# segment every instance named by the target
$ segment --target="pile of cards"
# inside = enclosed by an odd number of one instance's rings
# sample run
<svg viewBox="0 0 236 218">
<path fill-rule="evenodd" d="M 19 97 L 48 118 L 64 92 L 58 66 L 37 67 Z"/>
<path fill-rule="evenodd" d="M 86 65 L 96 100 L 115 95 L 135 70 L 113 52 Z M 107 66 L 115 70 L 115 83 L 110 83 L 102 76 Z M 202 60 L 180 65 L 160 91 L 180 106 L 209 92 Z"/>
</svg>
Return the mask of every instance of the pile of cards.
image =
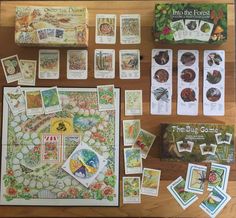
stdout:
<svg viewBox="0 0 236 218">
<path fill-rule="evenodd" d="M 183 209 L 185 209 L 195 202 L 198 198 L 196 194 L 203 194 L 206 180 L 207 168 L 206 166 L 199 165 L 193 164 L 189 164 L 187 172 L 186 181 L 181 177 L 179 177 L 168 186 L 167 188 L 173 196 Z M 215 217 L 223 208 L 230 200 L 232 198 L 226 193 L 227 187 L 229 174 L 230 170 L 230 166 L 223 165 L 214 163 L 212 162 L 208 179 L 208 190 L 210 193 L 206 199 L 200 204 L 200 208 L 204 210 L 210 217 Z"/>
</svg>

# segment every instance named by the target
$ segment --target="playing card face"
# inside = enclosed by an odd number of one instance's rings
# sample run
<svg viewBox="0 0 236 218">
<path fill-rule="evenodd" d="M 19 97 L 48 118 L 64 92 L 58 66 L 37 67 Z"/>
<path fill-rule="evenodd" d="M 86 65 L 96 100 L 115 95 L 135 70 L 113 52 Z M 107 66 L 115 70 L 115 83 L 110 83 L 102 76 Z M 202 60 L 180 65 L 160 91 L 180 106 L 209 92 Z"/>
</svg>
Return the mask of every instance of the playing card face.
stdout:
<svg viewBox="0 0 236 218">
<path fill-rule="evenodd" d="M 29 90 L 25 90 L 25 94 L 26 110 L 27 115 L 39 115 L 44 113 L 43 103 L 40 90 L 33 90 L 27 89 Z"/>
<path fill-rule="evenodd" d="M 95 52 L 94 60 L 94 64 L 95 78 L 98 79 L 114 79 L 115 77 L 115 50 L 111 49 L 96 49 Z"/>
<path fill-rule="evenodd" d="M 18 80 L 18 85 L 31 86 L 35 86 L 36 75 L 37 61 L 31 60 L 20 60 L 20 63 L 22 71 L 22 78 Z"/>
<path fill-rule="evenodd" d="M 143 171 L 142 177 L 141 190 L 141 194 L 153 196 L 158 196 L 159 190 L 160 181 L 161 171 L 159 170 L 147 168 L 144 168 Z"/>
<path fill-rule="evenodd" d="M 134 144 L 140 130 L 140 120 L 123 120 L 123 132 L 124 146 L 130 146 Z"/>
<path fill-rule="evenodd" d="M 39 79 L 59 79 L 59 71 L 60 55 L 59 50 L 39 50 Z"/>
<path fill-rule="evenodd" d="M 96 17 L 96 39 L 95 37 L 96 44 L 115 44 L 116 42 L 116 15 L 114 14 L 97 14 Z"/>
<path fill-rule="evenodd" d="M 141 174 L 142 172 L 142 164 L 141 149 L 139 148 L 125 148 L 124 151 L 125 170 L 125 174 Z"/>
<path fill-rule="evenodd" d="M 140 115 L 142 115 L 142 90 L 125 90 L 125 116 Z"/>
<path fill-rule="evenodd" d="M 42 43 L 44 42 L 47 42 L 48 40 L 47 41 L 48 38 L 47 33 L 47 29 L 45 28 L 41 29 L 37 29 L 36 33 L 37 31 L 38 41 Z"/>
<path fill-rule="evenodd" d="M 214 25 L 214 24 L 204 21 L 200 21 L 198 32 L 198 37 L 200 38 L 197 38 L 201 41 L 209 42 L 208 41 L 210 40 L 211 35 Z"/>
<path fill-rule="evenodd" d="M 9 83 L 17 81 L 22 78 L 22 71 L 20 63 L 17 55 L 15 55 L 1 59 L 1 61 L 5 76 L 7 83 Z"/>
<path fill-rule="evenodd" d="M 185 37 L 186 30 L 185 32 L 185 27 L 184 20 L 179 20 L 177 21 L 171 22 L 170 25 L 172 32 L 173 30 L 174 39 L 175 41 L 179 41 L 184 40 L 186 36 Z"/>
<path fill-rule="evenodd" d="M 138 14 L 123 14 L 121 15 L 120 16 L 120 43 L 123 44 L 140 44 L 141 42 L 141 32 L 140 15 Z"/>
<path fill-rule="evenodd" d="M 63 161 L 66 161 L 75 149 L 80 143 L 80 138 L 78 134 L 70 134 L 66 135 L 64 134 L 62 135 L 63 151 Z"/>
<path fill-rule="evenodd" d="M 59 134 L 73 134 L 75 132 L 73 126 L 73 119 L 71 118 L 61 118 L 53 117 L 55 118 L 51 118 L 50 123 L 50 133 Z"/>
<path fill-rule="evenodd" d="M 140 178 L 138 177 L 123 177 L 123 204 L 137 204 L 141 203 L 140 186 Z"/>
<path fill-rule="evenodd" d="M 190 192 L 188 192 L 184 190 L 185 186 L 185 180 L 180 176 L 168 186 L 167 187 L 167 188 L 172 195 L 179 204 L 184 210 L 196 201 L 198 198 L 196 195 Z"/>
<path fill-rule="evenodd" d="M 140 79 L 140 51 L 138 50 L 120 50 L 119 55 L 119 65 L 120 79 Z"/>
<path fill-rule="evenodd" d="M 87 79 L 88 77 L 88 51 L 86 50 L 68 50 L 67 53 L 67 79 Z"/>
<path fill-rule="evenodd" d="M 99 110 L 100 111 L 109 110 L 113 110 L 115 109 L 114 92 L 114 85 L 103 85 L 101 86 L 97 86 L 98 106 Z"/>
<path fill-rule="evenodd" d="M 199 30 L 199 20 L 189 19 L 185 19 L 185 39 L 197 39 Z"/>
</svg>

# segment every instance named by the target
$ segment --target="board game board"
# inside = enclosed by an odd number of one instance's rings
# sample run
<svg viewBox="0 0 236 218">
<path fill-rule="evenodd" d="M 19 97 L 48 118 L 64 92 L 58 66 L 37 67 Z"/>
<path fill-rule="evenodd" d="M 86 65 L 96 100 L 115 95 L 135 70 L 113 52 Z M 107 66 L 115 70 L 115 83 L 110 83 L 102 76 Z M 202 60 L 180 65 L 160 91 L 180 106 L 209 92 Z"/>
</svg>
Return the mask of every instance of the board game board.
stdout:
<svg viewBox="0 0 236 218">
<path fill-rule="evenodd" d="M 67 206 L 72 205 L 81 206 L 85 205 L 90 206 L 94 205 L 99 206 L 118 206 L 119 202 L 119 96 L 119 89 L 115 89 L 115 110 L 104 111 L 99 112 L 97 102 L 97 88 L 58 88 L 59 95 L 61 101 L 62 111 L 46 115 L 42 115 L 28 116 L 24 113 L 13 116 L 4 97 L 3 100 L 3 126 L 2 143 L 1 196 L 1 204 L 6 205 L 46 205 Z M 88 188 L 84 186 L 67 173 L 61 167 L 65 160 L 78 144 L 78 140 L 82 141 L 104 158 L 107 160 L 107 164 Z M 60 134 L 64 141 L 61 147 L 60 157 L 57 162 L 50 162 L 42 160 L 42 136 L 49 133 L 52 134 Z M 73 134 L 77 136 L 77 141 L 73 141 Z M 12 88 L 10 87 L 5 87 L 4 92 Z M 22 88 L 24 91 L 28 88 Z M 72 141 L 66 142 L 66 139 Z"/>
</svg>

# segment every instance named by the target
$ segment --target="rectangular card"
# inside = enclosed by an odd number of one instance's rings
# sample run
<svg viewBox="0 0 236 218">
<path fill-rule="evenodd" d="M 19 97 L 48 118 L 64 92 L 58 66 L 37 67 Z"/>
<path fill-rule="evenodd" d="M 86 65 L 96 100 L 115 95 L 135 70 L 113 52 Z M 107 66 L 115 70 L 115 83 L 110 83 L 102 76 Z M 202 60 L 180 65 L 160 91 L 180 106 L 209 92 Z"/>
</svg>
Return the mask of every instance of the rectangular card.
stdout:
<svg viewBox="0 0 236 218">
<path fill-rule="evenodd" d="M 1 62 L 4 72 L 7 83 L 9 83 L 17 81 L 22 78 L 22 71 L 20 63 L 18 57 L 18 55 L 15 55 L 1 59 Z"/>
<path fill-rule="evenodd" d="M 35 86 L 36 75 L 37 69 L 37 61 L 33 60 L 20 60 L 21 67 L 22 71 L 22 78 L 18 80 L 18 85 L 31 86 Z"/>
<path fill-rule="evenodd" d="M 40 90 L 31 89 L 33 90 L 28 89 L 26 91 L 25 89 L 25 94 L 26 110 L 26 114 L 29 115 L 36 115 L 43 114 L 44 112 L 43 103 L 41 94 Z"/>
<path fill-rule="evenodd" d="M 125 90 L 125 116 L 140 115 L 144 114 L 143 113 L 142 108 L 142 90 Z"/>
<path fill-rule="evenodd" d="M 207 43 L 210 39 L 212 34 L 212 29 L 213 31 L 214 24 L 212 23 L 201 20 L 199 25 L 198 36 L 201 41 L 206 41 Z M 214 37 L 213 35 L 212 39 Z"/>
<path fill-rule="evenodd" d="M 40 90 L 42 97 L 43 103 L 45 114 L 55 113 L 60 111 L 62 110 L 61 105 L 60 98 L 58 92 L 57 87 L 53 87 L 51 88 L 47 88 Z"/>
<path fill-rule="evenodd" d="M 113 49 L 95 49 L 94 60 L 94 75 L 96 79 L 114 79 L 115 77 L 115 50 Z"/>
<path fill-rule="evenodd" d="M 68 50 L 67 53 L 67 79 L 87 79 L 88 77 L 88 51 L 86 50 Z"/>
<path fill-rule="evenodd" d="M 217 151 L 217 145 L 215 144 L 211 144 L 209 145 L 205 143 L 203 144 L 201 144 L 199 145 L 201 152 L 202 155 L 215 155 L 216 149 Z"/>
<path fill-rule="evenodd" d="M 141 148 L 142 158 L 146 159 L 149 152 L 155 140 L 156 136 L 149 132 L 145 130 L 142 129 L 141 128 L 137 137 L 133 146 L 135 148 Z"/>
<path fill-rule="evenodd" d="M 158 196 L 159 191 L 160 181 L 161 171 L 159 170 L 147 168 L 144 168 L 143 171 L 142 177 L 141 190 L 141 194 L 153 196 Z"/>
<path fill-rule="evenodd" d="M 179 204 L 184 210 L 192 204 L 198 199 L 197 195 L 194 194 L 190 192 L 187 192 L 184 190 L 185 186 L 185 181 L 181 176 L 179 177 L 169 185 L 168 184 L 167 188 L 172 195 Z"/>
<path fill-rule="evenodd" d="M 97 86 L 98 103 L 99 111 L 109 110 L 113 110 L 115 109 L 114 100 L 114 85 L 100 85 L 102 86 Z"/>
<path fill-rule="evenodd" d="M 142 164 L 141 149 L 139 148 L 125 148 L 124 151 L 124 156 L 125 170 L 125 174 L 141 174 L 142 172 Z"/>
<path fill-rule="evenodd" d="M 140 79 L 140 51 L 138 50 L 120 50 L 119 55 L 119 67 L 120 79 Z"/>
<path fill-rule="evenodd" d="M 185 35 L 185 39 L 192 39 L 194 40 L 198 39 L 199 41 L 198 37 L 199 31 L 199 20 L 193 19 L 185 19 L 185 31 L 184 29 Z"/>
<path fill-rule="evenodd" d="M 96 44 L 115 44 L 116 42 L 116 15 L 114 14 L 96 14 L 96 36 L 95 40 Z"/>
<path fill-rule="evenodd" d="M 66 161 L 69 157 L 71 154 L 80 143 L 80 138 L 78 134 L 63 134 L 62 136 L 63 152 L 63 161 Z"/>
<path fill-rule="evenodd" d="M 123 138 L 124 146 L 129 146 L 134 144 L 140 130 L 140 120 L 123 120 Z"/>
<path fill-rule="evenodd" d="M 140 177 L 123 177 L 123 204 L 137 204 L 141 203 L 140 186 Z"/>
<path fill-rule="evenodd" d="M 55 28 L 47 28 L 46 32 L 47 30 L 47 39 L 50 41 L 55 39 Z"/>
<path fill-rule="evenodd" d="M 38 67 L 39 75 L 39 79 L 59 79 L 59 74 L 60 58 L 60 54 L 59 50 L 48 50 L 43 49 L 39 50 L 39 63 Z"/>
<path fill-rule="evenodd" d="M 57 134 L 73 134 L 74 132 L 73 123 L 73 119 L 71 118 L 57 118 L 53 117 L 55 118 L 51 118 L 50 123 L 50 133 Z"/>
<path fill-rule="evenodd" d="M 140 15 L 138 14 L 121 14 L 120 17 L 120 43 L 123 44 L 140 44 L 141 42 L 141 28 Z"/>
<path fill-rule="evenodd" d="M 178 21 L 171 22 L 170 25 L 172 32 L 173 30 L 174 41 L 180 41 L 185 39 L 185 27 L 184 20 L 176 20 Z"/>
<path fill-rule="evenodd" d="M 206 166 L 198 165 L 189 163 L 188 166 L 187 174 L 186 178 L 186 182 L 184 191 L 185 191 L 198 194 L 203 194 L 204 190 L 204 184 L 205 186 L 207 168 Z"/>
<path fill-rule="evenodd" d="M 41 28 L 43 29 L 38 29 L 36 30 L 39 43 L 44 43 L 48 41 L 47 30 L 46 28 Z"/>
</svg>

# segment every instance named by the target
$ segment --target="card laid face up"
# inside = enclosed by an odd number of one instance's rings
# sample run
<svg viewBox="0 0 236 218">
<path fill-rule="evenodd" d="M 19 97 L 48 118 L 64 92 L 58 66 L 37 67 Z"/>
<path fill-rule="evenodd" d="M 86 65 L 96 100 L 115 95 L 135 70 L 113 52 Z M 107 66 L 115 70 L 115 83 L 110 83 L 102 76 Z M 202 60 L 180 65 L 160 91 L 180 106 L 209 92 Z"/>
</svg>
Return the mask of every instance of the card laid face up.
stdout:
<svg viewBox="0 0 236 218">
<path fill-rule="evenodd" d="M 21 67 L 22 71 L 22 78 L 18 80 L 18 85 L 33 86 L 35 86 L 36 75 L 37 67 L 37 61 L 31 60 L 20 60 Z"/>
<path fill-rule="evenodd" d="M 99 111 L 109 110 L 113 110 L 115 109 L 114 90 L 114 85 L 103 85 L 101 86 L 97 86 L 98 103 Z"/>
<path fill-rule="evenodd" d="M 144 114 L 143 113 L 142 108 L 142 90 L 125 90 L 125 116 L 140 115 Z"/>
<path fill-rule="evenodd" d="M 40 90 L 31 89 L 33 90 L 28 89 L 24 91 L 26 92 L 25 93 L 26 111 L 27 115 L 36 115 L 43 114 L 44 112 L 43 103 L 41 94 Z"/>
<path fill-rule="evenodd" d="M 125 148 L 124 151 L 125 169 L 125 174 L 141 174 L 142 172 L 142 162 L 141 149 L 139 148 Z"/>
<path fill-rule="evenodd" d="M 134 144 L 140 130 L 140 120 L 123 120 L 123 136 L 124 146 L 129 146 Z"/>
<path fill-rule="evenodd" d="M 136 204 L 141 203 L 140 186 L 140 177 L 123 177 L 123 204 Z"/>
</svg>

